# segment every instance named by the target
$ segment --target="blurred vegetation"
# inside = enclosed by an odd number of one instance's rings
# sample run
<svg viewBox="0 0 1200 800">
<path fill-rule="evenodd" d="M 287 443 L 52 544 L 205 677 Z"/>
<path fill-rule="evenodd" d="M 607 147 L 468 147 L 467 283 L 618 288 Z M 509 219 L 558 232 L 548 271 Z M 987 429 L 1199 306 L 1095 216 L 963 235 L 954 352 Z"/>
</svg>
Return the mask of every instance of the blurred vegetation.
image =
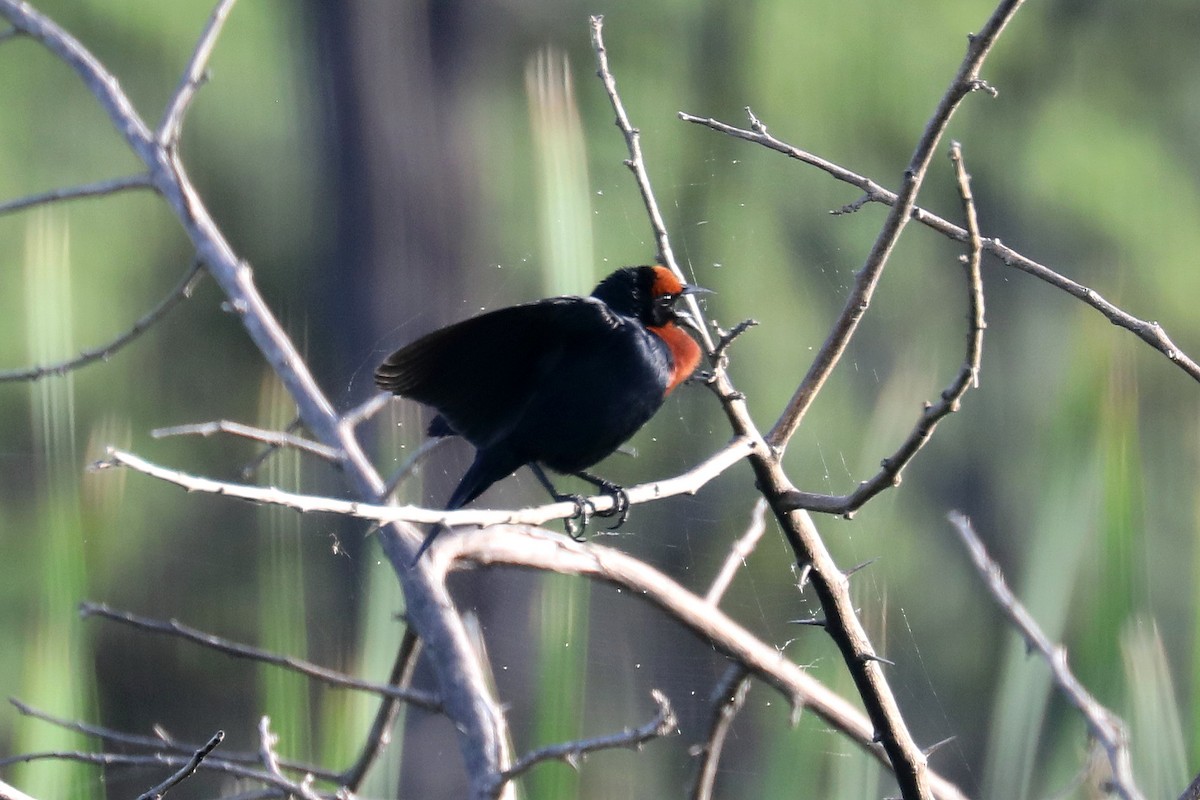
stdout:
<svg viewBox="0 0 1200 800">
<path fill-rule="evenodd" d="M 653 258 L 653 245 L 588 47 L 587 14 L 604 11 L 610 58 L 680 255 L 696 282 L 716 290 L 707 310 L 725 326 L 751 315 L 763 323 L 736 343 L 731 372 L 761 426 L 769 426 L 819 346 L 884 216 L 880 208 L 829 216 L 858 193 L 784 157 L 677 121 L 679 109 L 741 124 L 747 104 L 778 136 L 895 188 L 916 139 L 990 3 L 677 2 L 400 3 L 406 26 L 369 25 L 385 4 L 257 0 L 236 6 L 184 131 L 182 154 L 208 204 L 340 407 L 369 397 L 371 368 L 387 349 L 453 318 L 552 292 L 585 292 L 612 268 Z M 1200 388 L 1164 358 L 1075 301 L 993 261 L 984 261 L 988 322 L 981 383 L 892 490 L 850 520 L 817 520 L 842 565 L 883 558 L 854 579 L 861 607 L 918 742 L 956 738 L 931 763 L 970 793 L 990 798 L 1088 795 L 1075 782 L 1090 748 L 1083 727 L 993 608 L 943 518 L 954 507 L 971 516 L 1018 592 L 1095 694 L 1132 724 L 1134 764 L 1148 797 L 1176 796 L 1200 765 L 1199 502 Z M 232 439 L 151 439 L 153 427 L 220 418 L 287 425 L 292 412 L 210 281 L 192 300 L 112 360 L 35 384 L 0 385 L 0 690 L 56 714 L 199 742 L 223 727 L 228 749 L 254 749 L 257 717 L 270 713 L 284 755 L 346 764 L 374 709 L 370 700 L 304 685 L 192 647 L 76 618 L 75 603 L 95 599 L 383 679 L 399 641 L 403 601 L 364 528 L 183 494 L 136 475 L 83 472 L 109 443 L 197 473 L 235 479 L 257 449 Z M 983 70 L 999 97 L 971 96 L 950 127 L 963 146 L 984 230 L 1142 317 L 1160 321 L 1184 351 L 1200 356 L 1194 299 L 1200 291 L 1200 198 L 1199 5 L 1179 0 L 1059 2 L 1024 7 Z M 492 572 L 457 579 L 462 604 L 478 613 L 518 750 L 642 723 L 653 711 L 648 688 L 664 687 L 681 715 L 682 735 L 635 753 L 597 754 L 563 784 L 548 764 L 525 784 L 525 797 L 679 797 L 722 660 L 629 596 L 571 581 Z M 0 369 L 65 357 L 120 333 L 175 284 L 191 257 L 178 225 L 154 195 L 144 191 L 0 217 Z M 803 488 L 843 492 L 870 474 L 959 367 L 966 305 L 956 246 L 911 225 L 852 348 L 788 450 L 788 468 Z M 34 42 L 0 43 L 0 199 L 135 172 L 137 165 L 83 86 Z M 808 714 L 793 730 L 782 698 L 755 687 L 729 741 L 718 796 L 862 798 L 890 792 L 888 776 Z M 146 119 L 156 122 L 211 8 L 209 0 L 47 0 L 37 3 L 114 70 Z M 748 521 L 754 497 L 749 471 L 739 467 L 698 495 L 638 509 L 615 543 L 700 588 Z M 796 595 L 785 546 L 769 533 L 727 597 L 726 609 L 846 695 L 853 691 L 835 649 L 819 633 L 786 624 L 813 611 L 814 598 Z M 729 433 L 709 393 L 685 386 L 632 444 L 639 458 L 613 457 L 602 472 L 629 483 L 676 472 L 722 445 Z M 457 797 L 458 745 L 444 720 L 410 712 L 404 738 L 367 793 L 387 797 L 403 771 L 409 796 Z M 140 772 L 39 765 L 0 773 L 37 797 L 131 797 L 162 777 Z M 570 61 L 577 122 L 539 105 L 525 78 L 547 45 Z M 0 710 L 0 756 L 32 749 L 97 746 Z M 325 465 L 278 458 L 257 478 L 314 491 L 342 491 Z M 397 407 L 378 437 L 383 472 L 419 440 L 420 411 Z M 464 450 L 438 454 L 408 497 L 438 503 L 467 457 Z M 938 159 L 919 202 L 953 220 L 959 208 L 948 160 Z M 521 474 L 484 498 L 499 505 L 538 498 L 537 484 Z M 408 59 L 430 94 L 382 71 L 386 58 Z M 211 797 L 219 782 L 198 778 L 172 794 Z"/>
</svg>

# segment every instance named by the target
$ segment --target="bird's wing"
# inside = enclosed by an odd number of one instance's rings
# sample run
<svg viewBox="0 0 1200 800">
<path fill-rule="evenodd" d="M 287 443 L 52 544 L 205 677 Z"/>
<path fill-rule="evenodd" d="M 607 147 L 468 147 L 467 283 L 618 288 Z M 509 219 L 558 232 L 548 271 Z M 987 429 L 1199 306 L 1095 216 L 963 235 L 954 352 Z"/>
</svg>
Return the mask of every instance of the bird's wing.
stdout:
<svg viewBox="0 0 1200 800">
<path fill-rule="evenodd" d="M 518 419 L 539 381 L 554 370 L 568 342 L 576 336 L 616 329 L 626 322 L 603 304 L 591 298 L 561 297 L 500 309 L 439 329 L 393 353 L 376 371 L 375 380 L 381 388 L 435 407 L 453 430 L 481 447 L 506 432 Z"/>
</svg>

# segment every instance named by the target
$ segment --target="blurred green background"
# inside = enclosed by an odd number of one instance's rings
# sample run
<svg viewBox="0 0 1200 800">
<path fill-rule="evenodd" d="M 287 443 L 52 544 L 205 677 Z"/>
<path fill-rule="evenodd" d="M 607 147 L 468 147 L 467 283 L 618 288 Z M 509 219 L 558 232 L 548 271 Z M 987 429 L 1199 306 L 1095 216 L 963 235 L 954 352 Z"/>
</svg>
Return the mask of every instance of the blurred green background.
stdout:
<svg viewBox="0 0 1200 800">
<path fill-rule="evenodd" d="M 762 428 L 770 426 L 818 348 L 885 214 L 881 207 L 830 217 L 859 193 L 784 157 L 676 120 L 680 109 L 741 124 L 748 104 L 775 135 L 895 188 L 925 122 L 991 7 L 987 2 L 527 2 L 337 3 L 258 0 L 235 7 L 185 129 L 181 154 L 210 208 L 339 408 L 370 397 L 372 368 L 389 350 L 446 321 L 551 293 L 585 293 L 612 268 L 653 258 L 653 245 L 593 63 L 586 17 L 603 11 L 609 56 L 685 269 L 715 294 L 706 309 L 725 326 L 752 315 L 762 323 L 734 346 L 731 373 Z M 944 519 L 951 508 L 967 513 L 1048 635 L 1065 643 L 1080 679 L 1131 724 L 1135 771 L 1147 797 L 1176 797 L 1200 763 L 1197 505 L 1200 386 L 1133 337 L 1066 296 L 989 259 L 984 266 L 988 319 L 981 383 L 906 473 L 903 485 L 875 500 L 853 520 L 817 519 L 841 565 L 881 558 L 853 580 L 857 600 L 918 742 L 955 738 L 930 763 L 973 795 L 990 798 L 1087 797 L 1101 770 L 1077 715 L 1048 688 L 1047 670 L 1000 620 Z M 398 644 L 403 600 L 365 527 L 186 494 L 136 474 L 83 472 L 109 443 L 196 473 L 235 480 L 257 448 L 233 439 L 151 439 L 152 428 L 215 419 L 286 426 L 293 409 L 208 280 L 189 303 L 116 357 L 63 378 L 0 385 L 0 691 L 58 715 L 200 743 L 223 727 L 227 749 L 254 749 L 257 717 L 269 713 L 284 755 L 344 768 L 368 725 L 374 702 L 76 614 L 85 598 L 186 623 L 382 681 Z M 1199 6 L 1183 0 L 1059 2 L 1024 7 L 982 71 L 1000 95 L 969 97 L 948 132 L 962 142 L 984 231 L 1165 327 L 1186 352 L 1200 354 L 1194 299 L 1200 293 Z M 650 687 L 665 688 L 680 714 L 682 734 L 637 752 L 596 754 L 578 771 L 545 764 L 521 783 L 524 798 L 679 797 L 684 791 L 722 658 L 630 597 L 573 580 L 499 571 L 458 576 L 455 596 L 479 621 L 519 752 L 559 739 L 610 732 L 651 717 Z M 143 191 L 0 217 L 0 369 L 62 358 L 123 331 L 177 282 L 191 256 L 179 227 L 156 197 Z M 854 344 L 787 452 L 787 468 L 802 488 L 843 493 L 870 475 L 959 368 L 967 305 L 957 246 L 910 225 Z M 138 166 L 78 80 L 33 41 L 0 43 L 0 199 L 134 172 Z M 718 797 L 878 797 L 895 788 L 872 762 L 809 714 L 793 730 L 783 698 L 755 686 L 726 749 Z M 192 0 L 48 0 L 38 3 L 110 66 L 149 123 L 156 123 L 212 7 Z M 702 592 L 754 506 L 752 478 L 743 464 L 694 497 L 638 508 L 618 538 L 606 539 Z M 853 692 L 838 654 L 824 634 L 786 622 L 815 612 L 813 596 L 796 594 L 786 546 L 772 527 L 729 594 L 725 609 L 846 695 Z M 616 481 L 639 482 L 681 471 L 724 444 L 729 429 L 709 392 L 684 386 L 632 443 L 639 457 L 615 456 L 600 469 Z M 414 713 L 362 796 L 460 797 L 463 783 L 454 734 L 445 719 Z M 132 797 L 162 779 L 163 772 L 40 764 L 0 769 L 1 777 L 42 798 Z M 0 708 L 0 756 L 42 749 L 99 746 Z M 385 474 L 420 440 L 422 410 L 398 404 L 369 433 Z M 440 503 L 470 457 L 467 447 L 447 447 L 404 490 L 406 499 Z M 259 471 L 258 481 L 316 492 L 344 491 L 327 467 L 284 455 Z M 957 222 L 959 206 L 944 145 L 919 202 Z M 480 501 L 503 506 L 540 500 L 537 482 L 520 473 Z M 209 798 L 232 787 L 215 777 L 194 779 L 172 795 Z"/>
</svg>

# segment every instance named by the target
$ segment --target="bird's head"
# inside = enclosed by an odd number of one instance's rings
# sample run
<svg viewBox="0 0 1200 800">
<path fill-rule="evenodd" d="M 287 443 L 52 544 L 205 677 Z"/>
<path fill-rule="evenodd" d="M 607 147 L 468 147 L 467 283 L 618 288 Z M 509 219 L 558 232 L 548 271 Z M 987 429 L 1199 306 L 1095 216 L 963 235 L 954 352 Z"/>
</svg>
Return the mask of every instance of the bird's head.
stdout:
<svg viewBox="0 0 1200 800">
<path fill-rule="evenodd" d="M 635 318 L 650 327 L 660 327 L 679 320 L 681 312 L 675 310 L 675 303 L 685 295 L 711 291 L 700 287 L 682 283 L 670 270 L 660 265 L 649 265 L 622 268 L 610 274 L 595 289 L 592 296 L 602 301 L 618 314 Z"/>
</svg>

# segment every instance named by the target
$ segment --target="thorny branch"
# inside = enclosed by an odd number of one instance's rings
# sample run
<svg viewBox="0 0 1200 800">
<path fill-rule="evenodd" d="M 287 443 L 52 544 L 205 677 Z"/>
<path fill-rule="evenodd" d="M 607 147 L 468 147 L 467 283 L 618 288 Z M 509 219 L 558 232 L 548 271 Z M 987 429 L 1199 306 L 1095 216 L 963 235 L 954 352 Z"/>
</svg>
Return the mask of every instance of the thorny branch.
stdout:
<svg viewBox="0 0 1200 800">
<path fill-rule="evenodd" d="M 915 206 L 916 197 L 940 139 L 955 111 L 969 93 L 987 88 L 978 76 L 983 63 L 997 39 L 1024 0 L 1003 0 L 979 33 L 970 37 L 967 54 L 929 121 L 903 176 L 902 187 L 862 268 L 857 274 L 854 286 L 831 334 L 823 345 L 808 372 L 767 438 L 773 447 L 782 450 L 799 427 L 812 402 L 840 359 L 868 307 L 885 265 Z"/>
<path fill-rule="evenodd" d="M 797 564 L 807 570 L 827 617 L 827 629 L 838 645 L 887 753 L 905 800 L 930 797 L 924 754 L 912 739 L 871 644 L 851 602 L 845 577 L 838 569 L 807 514 L 788 505 L 788 494 L 795 492 L 779 461 L 787 442 L 799 426 L 806 411 L 843 354 L 867 308 L 887 260 L 910 215 L 918 191 L 936 147 L 955 109 L 970 92 L 987 87 L 977 77 L 984 60 L 1023 0 L 1002 0 L 979 34 L 971 36 L 967 54 L 923 133 L 904 176 L 904 189 L 896 206 L 885 222 L 835 326 L 771 433 L 764 438 L 748 415 L 743 396 L 732 387 L 720 358 L 710 359 L 714 371 L 710 385 L 721 400 L 736 435 L 748 437 L 754 446 L 750 459 L 762 494 L 767 498 L 796 557 Z M 625 113 L 608 66 L 602 35 L 602 19 L 592 18 L 592 37 L 600 74 L 630 152 L 629 164 L 638 182 L 660 250 L 668 266 L 678 273 L 644 165 L 638 135 Z M 698 323 L 704 320 L 698 305 L 689 308 Z M 715 348 L 704 330 L 705 344 L 710 355 Z"/>
<path fill-rule="evenodd" d="M 678 721 L 665 694 L 655 688 L 651 694 L 658 708 L 656 716 L 642 726 L 609 735 L 551 745 L 531 752 L 517 760 L 502 776 L 505 780 L 511 780 L 540 763 L 550 760 L 560 760 L 575 768 L 588 753 L 609 749 L 638 749 L 651 740 L 664 737 L 678 731 Z"/>
<path fill-rule="evenodd" d="M 674 620 L 783 695 L 796 711 L 806 708 L 851 739 L 888 768 L 891 763 L 872 720 L 849 701 L 835 693 L 781 653 L 777 648 L 765 643 L 722 611 L 649 564 L 615 549 L 589 543 L 580 543 L 553 532 L 521 526 L 494 525 L 470 534 L 450 535 L 429 551 L 432 569 L 439 575 L 476 566 L 512 566 L 581 576 L 607 583 L 659 608 Z M 961 800 L 966 796 L 950 782 L 929 769 L 926 773 L 933 797 L 945 800 Z"/>
<path fill-rule="evenodd" d="M 981 237 L 982 250 L 1000 260 L 1004 265 L 1020 270 L 1061 290 L 1099 312 L 1111 323 L 1127 330 L 1169 359 L 1194 380 L 1200 381 L 1200 365 L 1177 346 L 1159 323 L 1138 318 L 1112 303 L 1095 290 L 1071 279 L 1045 265 L 1025 256 L 993 237 Z M 679 116 L 682 120 L 701 125 L 722 133 L 757 144 L 822 170 L 835 179 L 856 187 L 864 192 L 863 196 L 846 207 L 844 211 L 856 211 L 870 201 L 895 207 L 900 199 L 898 195 L 869 178 L 776 138 L 747 108 L 751 121 L 750 128 L 741 128 L 710 118 L 705 118 L 681 112 Z M 913 220 L 953 240 L 965 243 L 969 241 L 969 231 L 921 207 L 913 206 L 910 216 Z"/>
<path fill-rule="evenodd" d="M 941 394 L 937 404 L 926 403 L 916 425 L 894 454 L 883 460 L 881 470 L 870 479 L 861 483 L 852 493 L 840 496 L 813 494 L 799 491 L 789 492 L 785 501 L 786 506 L 849 516 L 873 497 L 888 488 L 899 484 L 902 471 L 931 438 L 935 428 L 943 418 L 958 410 L 961 399 L 970 388 L 977 386 L 982 354 L 983 333 L 986 327 L 984 316 L 984 294 L 980 267 L 981 247 L 976 209 L 962 158 L 960 145 L 956 142 L 951 146 L 950 157 L 954 165 L 968 231 L 969 252 L 963 259 L 968 288 L 968 333 L 964 361 L 955 379 Z"/>
<path fill-rule="evenodd" d="M 1048 664 L 1054 681 L 1062 694 L 1083 716 L 1090 733 L 1105 748 L 1111 768 L 1111 789 L 1124 800 L 1145 800 L 1133 777 L 1126 730 L 1123 721 L 1097 701 L 1069 669 L 1066 649 L 1051 642 L 1037 623 L 1008 587 L 998 564 L 990 557 L 966 516 L 956 511 L 949 514 L 949 519 L 991 594 L 1003 612 L 1025 641 L 1029 650 L 1038 653 Z"/>
<path fill-rule="evenodd" d="M 263 504 L 284 506 L 301 512 L 319 512 L 337 514 L 386 523 L 399 521 L 428 524 L 464 525 L 523 524 L 539 525 L 552 520 L 568 518 L 577 512 L 574 502 L 557 502 L 531 508 L 511 510 L 467 509 L 448 511 L 411 506 L 385 505 L 294 493 L 274 488 L 231 483 L 209 479 L 162 467 L 132 454 L 110 448 L 106 459 L 90 467 L 99 470 L 117 467 L 127 467 L 194 492 L 218 494 Z M 746 456 L 750 449 L 749 441 L 738 438 L 692 469 L 671 478 L 626 488 L 628 502 L 634 505 L 682 494 L 692 494 Z M 611 509 L 616 501 L 611 495 L 598 495 L 589 499 L 596 511 L 602 512 Z"/>
</svg>

